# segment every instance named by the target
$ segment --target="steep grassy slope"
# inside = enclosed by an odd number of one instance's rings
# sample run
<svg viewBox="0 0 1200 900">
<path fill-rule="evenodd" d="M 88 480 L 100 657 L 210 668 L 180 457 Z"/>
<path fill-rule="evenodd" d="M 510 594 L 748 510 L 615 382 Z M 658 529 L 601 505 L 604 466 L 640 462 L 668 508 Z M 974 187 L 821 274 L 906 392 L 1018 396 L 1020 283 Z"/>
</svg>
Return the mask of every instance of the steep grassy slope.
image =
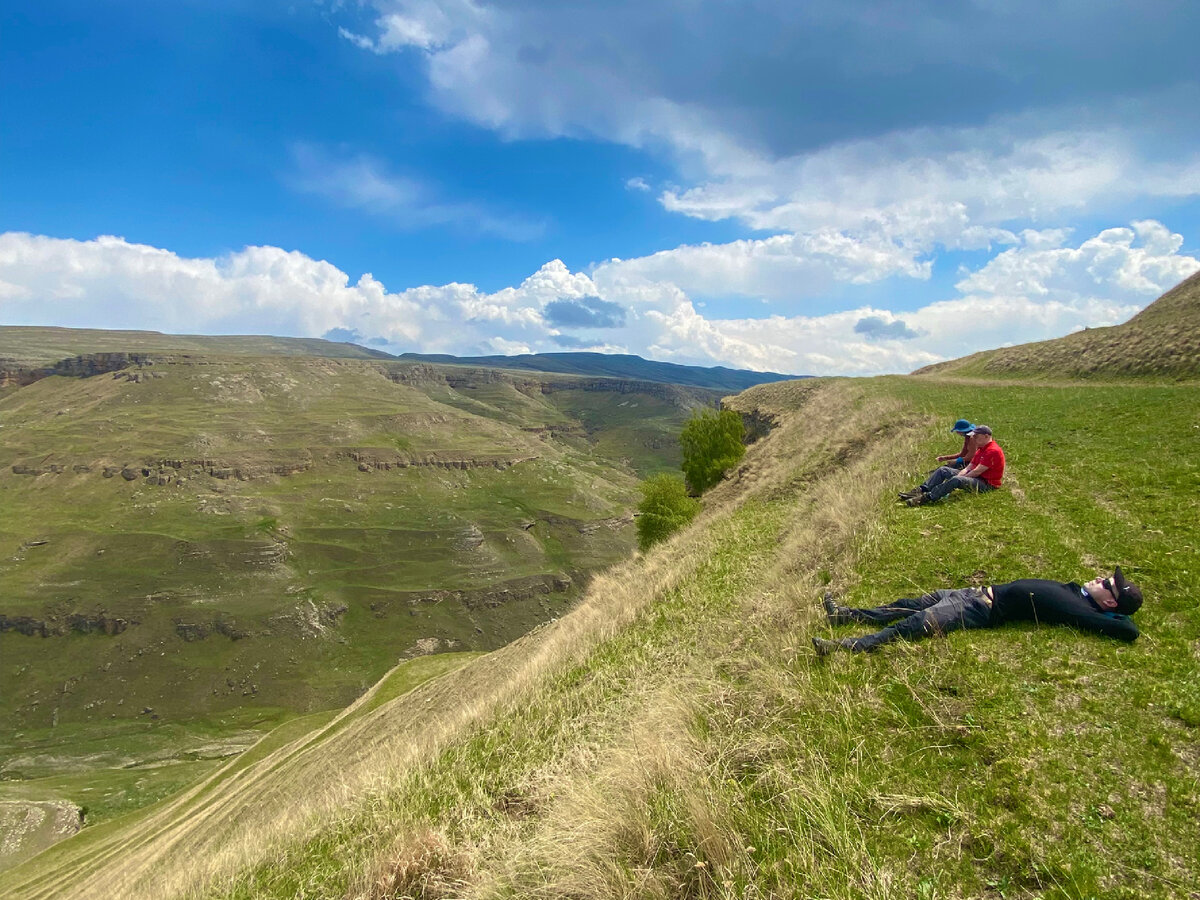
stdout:
<svg viewBox="0 0 1200 900">
<path fill-rule="evenodd" d="M 638 473 L 679 464 L 672 437 L 693 407 L 713 400 L 708 392 L 609 380 L 508 376 L 489 371 L 309 357 L 154 354 L 127 368 L 88 377 L 48 377 L 9 390 L 0 400 L 0 797 L 74 799 L 97 822 L 172 793 L 249 745 L 284 716 L 346 706 L 401 659 L 434 652 L 494 650 L 567 609 L 592 571 L 627 555 L 633 543 L 632 513 Z"/>
<path fill-rule="evenodd" d="M 923 368 L 914 373 L 973 377 L 1072 378 L 1169 378 L 1194 381 L 1200 375 L 1200 275 L 1199 271 L 1125 323 L 1114 327 L 1089 329 L 1058 339 L 993 350 Z"/>
<path fill-rule="evenodd" d="M 731 402 L 777 416 L 779 427 L 750 449 L 739 471 L 712 492 L 696 525 L 667 544 L 596 579 L 577 609 L 550 625 L 358 716 L 322 741 L 294 741 L 205 789 L 103 836 L 79 835 L 0 879 L 0 888 L 15 897 L 129 896 L 314 897 L 1190 897 L 1200 879 L 1197 661 L 1200 627 L 1191 586 L 1200 565 L 1196 502 L 1200 461 L 1200 395 L 1194 385 L 1031 386 L 930 378 L 788 383 L 752 389 Z M 854 603 L 873 603 L 933 586 L 1001 581 L 1029 574 L 1077 580 L 1119 563 L 1147 590 L 1140 640 L 1130 646 L 1057 627 L 1027 625 L 890 647 L 875 656 L 814 658 L 808 637 L 827 633 L 818 598 L 827 585 Z M 916 510 L 893 502 L 948 445 L 947 423 L 962 414 L 989 422 L 1009 453 L 1007 489 Z"/>
</svg>

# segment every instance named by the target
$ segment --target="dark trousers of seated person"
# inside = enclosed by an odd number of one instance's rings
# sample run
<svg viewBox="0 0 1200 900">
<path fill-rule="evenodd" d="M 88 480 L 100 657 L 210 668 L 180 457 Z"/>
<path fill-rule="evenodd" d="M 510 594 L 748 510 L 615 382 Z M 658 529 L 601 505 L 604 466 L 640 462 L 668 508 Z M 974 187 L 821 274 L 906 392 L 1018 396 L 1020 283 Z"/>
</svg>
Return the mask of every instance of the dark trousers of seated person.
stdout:
<svg viewBox="0 0 1200 900">
<path fill-rule="evenodd" d="M 942 466 L 933 471 L 921 486 L 921 490 L 925 493 L 928 501 L 935 501 L 939 500 L 956 489 L 963 489 L 978 493 L 993 490 L 993 486 L 983 479 L 974 477 L 965 477 L 959 474 L 959 470 L 951 466 Z"/>
<path fill-rule="evenodd" d="M 866 609 L 845 609 L 842 614 L 851 621 L 890 626 L 877 632 L 857 638 L 846 638 L 841 640 L 842 645 L 854 651 L 870 651 L 897 639 L 915 640 L 960 629 L 990 628 L 991 618 L 991 607 L 981 588 L 970 587 L 958 589 L 940 589 L 915 598 L 900 599 L 886 606 Z"/>
</svg>

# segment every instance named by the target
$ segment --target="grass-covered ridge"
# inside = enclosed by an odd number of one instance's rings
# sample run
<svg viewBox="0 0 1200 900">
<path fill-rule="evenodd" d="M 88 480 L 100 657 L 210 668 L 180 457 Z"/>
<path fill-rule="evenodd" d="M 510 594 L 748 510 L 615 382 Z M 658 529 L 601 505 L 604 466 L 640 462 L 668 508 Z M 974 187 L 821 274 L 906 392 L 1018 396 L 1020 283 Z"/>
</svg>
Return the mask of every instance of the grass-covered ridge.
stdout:
<svg viewBox="0 0 1200 900">
<path fill-rule="evenodd" d="M 213 799 L 209 812 L 136 826 L 101 849 L 73 840 L 0 879 L 0 889 L 18 897 L 122 896 L 263 897 L 1189 897 L 1200 879 L 1197 663 L 1200 627 L 1191 585 L 1200 565 L 1196 536 L 1200 441 L 1200 394 L 1194 384 L 1016 385 L 925 377 L 791 383 L 754 388 L 731 403 L 777 416 L 778 426 L 706 500 L 707 509 L 686 532 L 596 580 L 576 610 L 530 636 L 380 705 L 305 752 L 296 743 Z M 929 587 L 1002 581 L 1031 574 L 1075 581 L 1118 563 L 1146 590 L 1141 639 L 1130 646 L 1057 627 L 1018 626 L 890 647 L 875 656 L 815 659 L 807 638 L 827 633 L 818 598 L 828 585 L 853 604 L 874 603 Z M 946 428 L 960 414 L 990 423 L 1009 456 L 1006 489 L 914 510 L 895 505 L 895 490 L 910 486 L 952 442 Z"/>
<path fill-rule="evenodd" d="M 959 359 L 926 367 L 915 373 L 973 377 L 1057 379 L 1065 378 L 1110 379 L 1142 378 L 1193 381 L 1200 377 L 1200 275 L 1198 271 L 1125 323 L 1110 327 L 1088 329 L 1057 339 L 986 351 Z"/>
</svg>

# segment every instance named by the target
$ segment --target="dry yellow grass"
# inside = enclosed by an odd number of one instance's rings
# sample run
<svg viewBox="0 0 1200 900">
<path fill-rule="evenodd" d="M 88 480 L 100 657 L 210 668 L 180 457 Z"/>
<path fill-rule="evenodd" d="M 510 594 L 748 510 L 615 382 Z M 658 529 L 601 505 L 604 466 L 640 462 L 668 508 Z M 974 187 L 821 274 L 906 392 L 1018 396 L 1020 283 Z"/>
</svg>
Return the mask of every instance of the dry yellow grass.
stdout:
<svg viewBox="0 0 1200 900">
<path fill-rule="evenodd" d="M 602 898 L 732 897 L 749 876 L 755 850 L 738 837 L 736 814 L 720 788 L 736 770 L 773 759 L 780 742 L 768 729 L 751 728 L 743 695 L 726 706 L 733 720 L 707 741 L 697 738 L 694 725 L 702 707 L 719 709 L 729 692 L 717 670 L 725 668 L 785 682 L 768 685 L 761 696 L 804 696 L 806 691 L 787 662 L 807 652 L 805 641 L 817 617 L 818 567 L 829 565 L 847 579 L 853 568 L 853 551 L 870 538 L 881 481 L 911 448 L 898 406 L 870 403 L 848 418 L 824 419 L 821 412 L 842 409 L 852 384 L 821 385 L 827 405 L 813 403 L 802 418 L 794 415 L 749 456 L 741 472 L 720 488 L 726 505 L 784 493 L 795 501 L 778 536 L 778 550 L 753 594 L 738 599 L 735 613 L 714 621 L 681 670 L 653 669 L 640 674 L 661 687 L 636 706 L 612 741 L 576 759 L 576 765 L 544 774 L 542 792 L 555 798 L 532 828 L 515 828 L 498 837 L 475 861 L 476 883 L 463 889 L 463 897 Z M 779 826 L 798 847 L 818 848 L 832 839 L 844 844 L 858 832 L 825 764 L 815 757 L 812 770 L 769 772 L 795 816 Z M 812 396 L 812 387 L 759 392 L 744 401 L 785 414 Z M 866 875 L 848 880 L 853 896 L 887 897 L 888 877 L 867 867 Z M 814 482 L 817 471 L 830 459 L 842 460 L 844 477 Z M 870 860 L 862 846 L 838 846 L 837 856 Z M 773 711 L 764 707 L 753 714 L 769 718 Z M 702 534 L 691 533 L 690 542 L 703 542 Z"/>
</svg>

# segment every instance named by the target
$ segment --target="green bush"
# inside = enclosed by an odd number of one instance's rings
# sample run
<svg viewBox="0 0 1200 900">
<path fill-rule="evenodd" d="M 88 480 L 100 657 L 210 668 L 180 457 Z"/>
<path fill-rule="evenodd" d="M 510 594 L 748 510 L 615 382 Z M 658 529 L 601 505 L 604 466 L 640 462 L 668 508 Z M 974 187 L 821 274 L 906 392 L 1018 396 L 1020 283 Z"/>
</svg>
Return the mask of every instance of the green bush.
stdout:
<svg viewBox="0 0 1200 900">
<path fill-rule="evenodd" d="M 743 443 L 744 425 L 740 415 L 732 410 L 703 410 L 694 414 L 684 426 L 680 438 L 683 459 L 681 465 L 688 485 L 695 494 L 702 493 L 720 481 L 725 472 L 740 461 L 745 451 Z"/>
<path fill-rule="evenodd" d="M 688 495 L 684 482 L 678 476 L 663 472 L 643 482 L 641 486 L 643 498 L 638 507 L 640 513 L 636 525 L 639 548 L 644 551 L 654 544 L 665 539 L 689 523 L 699 510 L 700 504 Z"/>
</svg>

